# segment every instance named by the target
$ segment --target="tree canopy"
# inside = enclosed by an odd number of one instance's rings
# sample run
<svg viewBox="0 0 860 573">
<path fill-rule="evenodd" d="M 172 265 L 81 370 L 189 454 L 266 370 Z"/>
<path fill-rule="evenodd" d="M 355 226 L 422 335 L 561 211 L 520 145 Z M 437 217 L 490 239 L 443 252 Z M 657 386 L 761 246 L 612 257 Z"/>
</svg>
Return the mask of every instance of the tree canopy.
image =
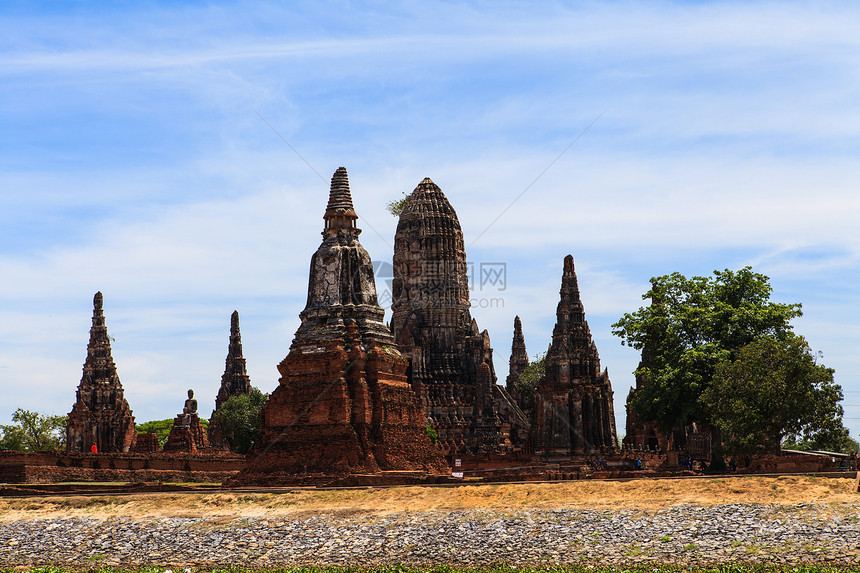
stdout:
<svg viewBox="0 0 860 573">
<path fill-rule="evenodd" d="M 850 436 L 846 435 L 834 443 L 827 443 L 823 444 L 805 440 L 800 436 L 792 435 L 785 438 L 781 446 L 783 450 L 789 449 L 794 450 L 808 451 L 813 450 L 822 450 L 846 453 L 860 453 L 860 442 Z"/>
<path fill-rule="evenodd" d="M 780 339 L 769 336 L 762 336 L 739 350 L 734 360 L 726 359 L 718 364 L 712 381 L 702 394 L 702 403 L 709 413 L 712 421 L 721 431 L 724 444 L 729 452 L 744 453 L 779 451 L 781 443 L 786 436 L 800 436 L 815 449 L 842 449 L 848 436 L 842 424 L 843 409 L 839 404 L 843 396 L 841 387 L 833 382 L 834 370 L 818 363 L 807 343 L 802 337 L 790 336 Z"/>
<path fill-rule="evenodd" d="M 212 421 L 220 424 L 223 436 L 230 445 L 232 451 L 242 454 L 247 453 L 253 445 L 261 426 L 261 419 L 260 412 L 267 402 L 269 395 L 262 393 L 258 388 L 252 388 L 250 393 L 231 397 L 225 402 L 213 414 Z"/>
<path fill-rule="evenodd" d="M 713 420 L 700 398 L 712 381 L 718 364 L 735 359 L 742 348 L 764 335 L 782 341 L 792 335 L 789 321 L 801 314 L 801 304 L 783 304 L 770 301 L 771 289 L 769 278 L 746 267 L 738 271 L 715 271 L 712 277 L 685 277 L 678 273 L 652 279 L 652 288 L 642 296 L 652 303 L 624 316 L 613 327 L 613 333 L 621 338 L 623 343 L 642 351 L 642 362 L 636 373 L 644 382 L 634 396 L 633 406 L 643 419 L 652 420 L 664 431 L 693 422 L 709 423 Z"/>
<path fill-rule="evenodd" d="M 140 424 L 136 424 L 135 429 L 138 434 L 151 433 L 156 434 L 160 446 L 162 447 L 168 438 L 174 422 L 174 419 L 169 419 L 148 421 Z"/>
<path fill-rule="evenodd" d="M 533 359 L 521 374 L 517 382 L 517 389 L 520 394 L 524 409 L 531 410 L 534 408 L 534 394 L 538 383 L 545 374 L 545 353 L 540 353 L 535 355 Z"/>
<path fill-rule="evenodd" d="M 32 452 L 64 449 L 66 440 L 66 416 L 46 415 L 18 408 L 12 416 L 13 424 L 0 426 L 0 450 L 12 450 Z"/>
</svg>

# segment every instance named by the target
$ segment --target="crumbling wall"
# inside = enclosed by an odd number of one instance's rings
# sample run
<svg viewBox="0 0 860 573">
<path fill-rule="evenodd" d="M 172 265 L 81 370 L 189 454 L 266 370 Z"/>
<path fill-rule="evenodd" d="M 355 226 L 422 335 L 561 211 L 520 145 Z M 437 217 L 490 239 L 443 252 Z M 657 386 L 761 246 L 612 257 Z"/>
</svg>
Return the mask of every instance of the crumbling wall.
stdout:
<svg viewBox="0 0 860 573">
<path fill-rule="evenodd" d="M 246 463 L 244 457 L 224 452 L 206 455 L 186 456 L 174 456 L 162 453 L 144 454 L 92 454 L 68 452 L 40 452 L 36 453 L 0 452 L 0 483 L 51 483 L 77 481 L 92 482 L 178 482 L 221 483 L 237 473 Z"/>
</svg>

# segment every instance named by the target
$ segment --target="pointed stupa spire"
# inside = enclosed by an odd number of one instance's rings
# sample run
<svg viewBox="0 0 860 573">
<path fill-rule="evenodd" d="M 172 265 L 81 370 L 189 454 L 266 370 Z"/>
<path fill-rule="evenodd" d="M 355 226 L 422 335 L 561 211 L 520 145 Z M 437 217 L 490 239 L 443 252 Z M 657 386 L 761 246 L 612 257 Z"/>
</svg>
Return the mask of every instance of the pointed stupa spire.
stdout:
<svg viewBox="0 0 860 573">
<path fill-rule="evenodd" d="M 525 353 L 525 346 L 521 320 L 519 316 L 517 315 L 514 320 L 514 330 L 512 346 L 512 354 Z"/>
<path fill-rule="evenodd" d="M 239 315 L 237 310 L 234 310 L 231 316 L 231 323 L 229 349 L 231 355 L 237 355 L 241 356 L 242 352 L 241 343 L 241 336 L 239 326 Z"/>
<path fill-rule="evenodd" d="M 540 455 L 564 455 L 614 451 L 617 446 L 612 389 L 607 373 L 601 370 L 598 352 L 592 339 L 580 297 L 572 255 L 565 257 L 556 322 L 551 343 L 545 358 L 545 374 L 537 386 L 535 396 L 535 420 L 532 430 L 535 452 Z"/>
<path fill-rule="evenodd" d="M 252 391 L 251 381 L 247 373 L 246 362 L 243 356 L 238 311 L 234 310 L 231 316 L 230 336 L 227 355 L 225 361 L 225 370 L 221 379 L 221 384 L 215 401 L 216 405 L 211 417 L 207 431 L 209 445 L 219 449 L 231 449 L 231 437 L 225 436 L 219 419 L 215 417 L 215 413 L 232 397 L 248 394 Z M 202 443 L 202 440 L 195 438 L 196 442 Z"/>
<path fill-rule="evenodd" d="M 350 192 L 346 169 L 340 166 L 332 177 L 329 201 L 325 214 L 325 226 L 322 243 L 312 258 L 308 284 L 308 297 L 306 306 L 300 315 L 302 322 L 294 341 L 318 342 L 323 332 L 329 339 L 339 337 L 344 333 L 344 320 L 350 318 L 357 320 L 362 337 L 368 342 L 368 336 L 378 339 L 383 344 L 391 344 L 391 331 L 383 322 L 384 310 L 379 306 L 375 283 L 373 264 L 371 257 L 358 241 L 360 230 L 355 227 L 357 218 Z"/>
<path fill-rule="evenodd" d="M 225 370 L 221 380 L 221 386 L 216 398 L 216 410 L 220 408 L 230 397 L 250 393 L 252 387 L 246 368 L 246 362 L 243 355 L 238 311 L 234 310 L 231 317 L 230 337 L 228 347 L 228 353 L 225 360 Z"/>
<path fill-rule="evenodd" d="M 87 365 L 94 370 L 103 370 L 107 372 L 107 377 L 96 377 L 93 381 L 100 384 L 113 384 L 113 377 L 116 377 L 116 383 L 119 383 L 111 353 L 110 338 L 107 331 L 105 318 L 103 310 L 103 294 L 99 291 L 94 295 L 93 304 L 92 326 L 90 332 L 90 340 L 88 346 L 88 354 L 85 369 Z"/>
<path fill-rule="evenodd" d="M 575 268 L 573 256 L 569 254 L 564 258 L 564 266 L 561 291 L 563 298 L 566 294 L 569 301 L 580 301 L 580 296 Z"/>
<path fill-rule="evenodd" d="M 76 401 L 67 419 L 67 450 L 89 452 L 94 445 L 99 452 L 128 452 L 134 443 L 135 437 L 134 419 L 124 394 L 111 353 L 110 338 L 107 331 L 103 309 L 103 294 L 97 291 L 93 299 L 92 325 L 82 377 L 76 393 Z"/>
<path fill-rule="evenodd" d="M 564 266 L 560 291 L 560 299 L 556 312 L 557 318 L 553 333 L 553 339 L 547 354 L 548 364 L 550 357 L 561 357 L 573 352 L 583 351 L 589 355 L 588 360 L 582 360 L 581 366 L 591 369 L 596 367 L 599 371 L 599 360 L 585 315 L 584 305 L 581 300 L 572 255 L 567 255 L 564 260 Z"/>
<path fill-rule="evenodd" d="M 517 384 L 520 377 L 529 364 L 529 360 L 525 345 L 520 317 L 516 316 L 514 320 L 514 329 L 511 352 L 509 363 L 509 374 L 506 380 L 506 387 L 509 393 L 513 395 L 518 395 Z"/>
<path fill-rule="evenodd" d="M 580 297 L 580 293 L 572 255 L 568 254 L 564 260 L 564 267 L 560 292 L 560 301 L 557 307 L 557 319 L 556 328 L 561 328 L 568 332 L 576 331 L 580 333 L 577 337 L 578 344 L 586 345 L 592 340 L 585 316 L 584 307 Z"/>
<path fill-rule="evenodd" d="M 347 172 L 345 167 L 339 167 L 332 176 L 330 190 L 330 194 L 324 217 L 325 227 L 323 234 L 336 233 L 338 229 L 351 229 L 360 232 L 356 227 L 357 214 L 355 212 L 350 192 Z"/>
</svg>

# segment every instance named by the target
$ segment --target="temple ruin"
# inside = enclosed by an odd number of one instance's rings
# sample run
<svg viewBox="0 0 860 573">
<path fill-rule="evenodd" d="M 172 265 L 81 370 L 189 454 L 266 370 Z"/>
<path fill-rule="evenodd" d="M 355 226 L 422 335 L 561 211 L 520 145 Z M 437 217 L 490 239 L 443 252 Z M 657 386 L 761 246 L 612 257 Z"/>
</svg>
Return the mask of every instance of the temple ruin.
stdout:
<svg viewBox="0 0 860 573">
<path fill-rule="evenodd" d="M 526 349 L 520 316 L 515 316 L 511 353 L 509 360 L 509 373 L 506 379 L 506 388 L 508 392 L 517 402 L 520 407 L 524 408 L 517 385 L 521 376 L 530 363 Z"/>
<path fill-rule="evenodd" d="M 89 341 L 81 381 L 76 392 L 76 401 L 67 419 L 67 434 L 66 449 L 71 452 L 128 452 L 134 447 L 136 434 L 133 414 L 126 399 L 111 353 L 110 339 L 107 332 L 103 310 L 103 295 L 98 291 L 94 297 L 94 307 Z"/>
<path fill-rule="evenodd" d="M 324 220 L 323 241 L 311 260 L 307 303 L 300 315 L 301 322 L 286 358 L 278 366 L 281 377 L 264 410 L 262 430 L 251 454 L 257 455 L 237 479 L 238 483 L 281 483 L 395 471 L 413 471 L 423 475 L 445 473 L 446 463 L 428 435 L 423 408 L 406 380 L 407 361 L 397 349 L 389 327 L 383 321 L 384 311 L 378 304 L 371 258 L 358 240 L 357 216 L 353 206 L 346 169 L 341 167 L 333 175 Z"/>
<path fill-rule="evenodd" d="M 184 404 L 182 413 L 178 414 L 175 419 L 169 435 L 163 447 L 164 452 L 187 452 L 193 454 L 209 448 L 209 444 L 207 436 L 197 412 L 198 404 L 192 389 L 188 389 L 188 398 Z"/>
<path fill-rule="evenodd" d="M 486 330 L 480 331 L 470 312 L 470 301 L 463 233 L 455 211 L 439 187 L 426 177 L 410 195 L 400 216 L 394 242 L 391 327 L 400 352 L 409 359 L 409 379 L 426 412 L 428 424 L 437 432 L 440 443 L 445 451 L 471 454 L 509 452 L 521 445 L 529 424 L 523 413 L 505 389 L 497 385 L 489 336 Z"/>
<path fill-rule="evenodd" d="M 232 397 L 250 393 L 252 388 L 250 378 L 247 373 L 245 360 L 243 355 L 238 311 L 234 311 L 231 316 L 231 323 L 228 350 L 225 362 L 225 370 L 221 380 L 221 385 L 216 398 L 216 406 L 210 417 L 208 429 L 208 439 L 211 446 L 221 449 L 231 449 L 230 438 L 223 435 L 223 429 L 214 414 Z"/>
<path fill-rule="evenodd" d="M 581 300 L 572 255 L 565 257 L 557 316 L 557 321 L 553 331 L 552 342 L 545 358 L 546 374 L 538 383 L 535 393 L 535 411 L 532 435 L 534 453 L 546 457 L 568 457 L 572 455 L 585 455 L 614 453 L 618 451 L 613 401 L 613 393 L 607 370 L 601 371 L 598 351 L 592 339 Z"/>
<path fill-rule="evenodd" d="M 68 416 L 66 452 L 0 452 L 0 474 L 8 481 L 39 483 L 66 481 L 222 481 L 227 485 L 381 485 L 469 480 L 505 481 L 672 475 L 699 470 L 712 460 L 712 429 L 697 423 L 663 432 L 635 411 L 637 393 L 649 390 L 642 372 L 650 359 L 645 346 L 635 382 L 627 398 L 627 431 L 622 452 L 618 448 L 611 381 L 602 365 L 586 319 L 572 256 L 565 257 L 552 341 L 544 360 L 545 372 L 532 392 L 518 384 L 530 365 L 519 315 L 515 317 L 508 376 L 503 387 L 497 384 L 490 338 L 471 315 L 469 272 L 461 226 L 451 203 L 429 177 L 421 181 L 404 203 L 394 239 L 391 326 L 386 325 L 376 292 L 373 263 L 361 243 L 346 170 L 341 167 L 332 175 L 320 246 L 311 258 L 307 302 L 287 356 L 278 364 L 279 382 L 262 412 L 262 428 L 247 458 L 228 451 L 230 443 L 214 416 L 230 398 L 253 392 L 242 349 L 238 312 L 232 312 L 227 356 L 208 433 L 191 389 L 162 450 L 155 433 L 138 434 L 111 355 L 101 292 L 96 293 L 86 360 L 72 411 Z M 835 456 L 794 453 L 790 456 L 762 457 L 738 471 L 815 471 L 837 469 Z"/>
</svg>

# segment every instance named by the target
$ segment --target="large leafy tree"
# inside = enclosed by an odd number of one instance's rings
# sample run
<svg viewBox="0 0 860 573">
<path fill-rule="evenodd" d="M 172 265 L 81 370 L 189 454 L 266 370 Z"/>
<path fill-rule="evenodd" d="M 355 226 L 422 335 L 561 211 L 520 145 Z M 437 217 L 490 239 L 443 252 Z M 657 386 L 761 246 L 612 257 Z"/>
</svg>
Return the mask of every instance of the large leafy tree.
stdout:
<svg viewBox="0 0 860 573">
<path fill-rule="evenodd" d="M 522 373 L 517 382 L 517 389 L 520 394 L 523 408 L 530 411 L 534 409 L 534 396 L 538 383 L 545 375 L 546 368 L 545 363 L 546 353 L 535 354 L 533 359 Z"/>
<path fill-rule="evenodd" d="M 642 351 L 643 361 L 636 373 L 645 382 L 635 394 L 633 406 L 644 420 L 652 420 L 664 431 L 693 422 L 710 423 L 710 413 L 699 398 L 712 382 L 718 363 L 735 359 L 741 348 L 765 335 L 781 340 L 791 336 L 790 320 L 801 315 L 801 304 L 783 304 L 770 301 L 771 289 L 768 278 L 746 267 L 738 271 L 715 271 L 712 277 L 686 277 L 678 273 L 652 279 L 652 288 L 642 296 L 652 303 L 624 316 L 613 327 L 613 333 L 621 338 L 623 343 Z"/>
<path fill-rule="evenodd" d="M 260 430 L 261 424 L 260 412 L 267 402 L 269 395 L 262 393 L 258 388 L 252 388 L 250 393 L 230 397 L 219 409 L 214 412 L 212 421 L 219 423 L 224 437 L 230 445 L 232 451 L 242 454 L 248 453 Z"/>
<path fill-rule="evenodd" d="M 843 410 L 839 403 L 843 399 L 842 388 L 833 382 L 834 370 L 818 363 L 803 337 L 789 336 L 780 339 L 770 336 L 762 336 L 739 350 L 735 359 L 726 359 L 718 364 L 713 379 L 702 395 L 702 404 L 709 413 L 713 422 L 720 430 L 727 450 L 734 453 L 748 453 L 779 450 L 785 436 L 799 436 L 816 448 L 840 449 L 847 439 L 847 432 L 842 423 Z"/>
<path fill-rule="evenodd" d="M 13 424 L 0 426 L 0 449 L 23 451 L 29 452 L 64 449 L 66 434 L 66 416 L 46 415 L 18 408 L 12 416 Z"/>
</svg>

